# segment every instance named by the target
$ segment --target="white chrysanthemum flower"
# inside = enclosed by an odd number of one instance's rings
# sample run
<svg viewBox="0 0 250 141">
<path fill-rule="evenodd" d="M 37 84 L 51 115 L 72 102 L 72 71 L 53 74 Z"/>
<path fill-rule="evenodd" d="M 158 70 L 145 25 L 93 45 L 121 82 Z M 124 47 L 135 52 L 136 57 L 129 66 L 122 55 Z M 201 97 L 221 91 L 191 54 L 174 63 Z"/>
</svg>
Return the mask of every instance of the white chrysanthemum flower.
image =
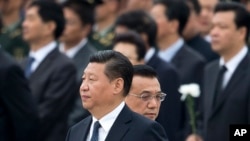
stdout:
<svg viewBox="0 0 250 141">
<path fill-rule="evenodd" d="M 180 86 L 179 91 L 182 95 L 181 98 L 182 101 L 184 101 L 188 95 L 193 96 L 191 97 L 195 97 L 195 98 L 200 96 L 200 89 L 199 85 L 195 83 L 190 83 L 192 84 L 188 84 L 182 85 Z"/>
</svg>

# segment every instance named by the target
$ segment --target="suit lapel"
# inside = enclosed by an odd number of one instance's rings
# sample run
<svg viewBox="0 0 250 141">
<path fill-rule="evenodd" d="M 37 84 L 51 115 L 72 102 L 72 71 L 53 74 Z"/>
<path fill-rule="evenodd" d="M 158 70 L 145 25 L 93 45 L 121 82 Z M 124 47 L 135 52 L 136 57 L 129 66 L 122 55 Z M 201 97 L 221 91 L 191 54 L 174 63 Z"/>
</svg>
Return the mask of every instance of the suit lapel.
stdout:
<svg viewBox="0 0 250 141">
<path fill-rule="evenodd" d="M 39 65 L 36 70 L 32 73 L 30 77 L 30 81 L 34 80 L 33 79 L 35 80 L 35 77 L 40 75 L 40 74 L 44 73 L 44 70 L 47 70 L 50 65 L 53 61 L 52 61 L 56 56 L 56 54 L 57 56 L 59 52 L 57 47 L 49 53 Z"/>
<path fill-rule="evenodd" d="M 92 118 L 93 117 L 89 116 L 85 119 L 87 120 L 85 121 L 83 126 L 80 127 L 82 127 L 80 131 L 79 129 L 80 134 L 79 132 L 79 139 L 76 140 L 82 141 L 86 141 L 87 137 L 88 133 L 89 135 L 90 126 L 92 122 Z"/>
<path fill-rule="evenodd" d="M 244 81 L 246 77 L 247 76 L 245 76 L 247 72 L 247 68 L 249 64 L 249 55 L 247 54 L 238 66 L 232 76 L 228 83 L 228 84 L 224 90 L 218 97 L 218 103 L 216 103 L 213 114 L 215 114 L 218 109 L 222 106 L 225 101 L 229 96 L 233 90 L 234 89 L 238 87 L 236 86 L 242 84 L 239 82 L 246 82 Z"/>
<path fill-rule="evenodd" d="M 110 130 L 105 140 L 106 141 L 110 141 L 110 140 L 114 141 L 118 141 L 123 140 L 121 139 L 125 136 L 129 129 L 130 128 L 129 123 L 131 122 L 132 118 L 131 112 L 132 113 L 129 108 L 125 105 L 123 109 L 119 115 L 118 116 L 116 120 Z"/>
<path fill-rule="evenodd" d="M 206 97 L 205 104 L 206 102 L 207 112 L 210 116 L 211 115 L 213 111 L 213 105 L 215 93 L 216 83 L 218 77 L 219 71 L 219 61 L 217 61 L 211 68 L 208 72 L 206 77 L 207 81 L 206 82 L 206 90 L 205 88 Z"/>
<path fill-rule="evenodd" d="M 178 52 L 177 50 L 177 52 L 174 56 L 171 61 L 172 65 L 173 63 L 175 67 L 179 70 L 179 67 L 180 69 L 182 65 L 182 61 L 185 59 L 182 59 L 185 54 L 185 48 L 186 48 L 184 43 Z"/>
</svg>

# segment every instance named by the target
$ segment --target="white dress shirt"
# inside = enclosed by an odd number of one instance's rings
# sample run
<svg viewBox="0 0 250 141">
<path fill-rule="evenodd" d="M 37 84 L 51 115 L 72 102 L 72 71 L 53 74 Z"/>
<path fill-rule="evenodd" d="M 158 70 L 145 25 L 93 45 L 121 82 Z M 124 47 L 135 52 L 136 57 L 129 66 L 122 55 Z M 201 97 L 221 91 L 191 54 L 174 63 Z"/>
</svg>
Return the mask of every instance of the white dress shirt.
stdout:
<svg viewBox="0 0 250 141">
<path fill-rule="evenodd" d="M 153 47 L 151 47 L 146 53 L 144 59 L 145 62 L 147 62 L 151 59 L 155 52 L 155 48 Z"/>
<path fill-rule="evenodd" d="M 227 62 L 225 63 L 224 59 L 222 58 L 220 58 L 220 66 L 221 66 L 225 65 L 227 69 L 227 70 L 224 75 L 222 86 L 222 88 L 225 88 L 232 76 L 236 69 L 240 63 L 244 58 L 246 55 L 248 51 L 248 50 L 247 46 L 244 46 L 236 55 Z"/>
<path fill-rule="evenodd" d="M 29 56 L 34 58 L 35 59 L 31 66 L 31 72 L 34 72 L 40 64 L 51 51 L 55 49 L 57 44 L 56 41 L 53 41 L 49 43 L 43 47 L 38 50 L 34 52 L 35 51 L 31 51 L 29 54 Z"/>
<path fill-rule="evenodd" d="M 106 138 L 110 130 L 116 119 L 122 110 L 125 105 L 125 104 L 124 100 L 122 103 L 111 112 L 106 115 L 99 120 L 99 122 L 101 126 L 99 129 L 99 134 L 98 141 L 105 141 Z M 94 123 L 98 120 L 94 117 L 92 117 L 92 124 L 91 122 L 90 132 L 88 134 L 87 141 L 91 141 L 89 140 L 91 139 L 94 126 Z"/>
<path fill-rule="evenodd" d="M 171 62 L 171 61 L 178 51 L 183 47 L 184 41 L 182 38 L 179 38 L 178 40 L 169 47 L 167 49 L 159 51 L 158 56 L 163 60 L 166 62 Z"/>
<path fill-rule="evenodd" d="M 205 36 L 204 35 L 204 39 L 208 42 L 211 43 L 211 39 L 212 40 L 210 35 L 209 34 Z"/>
<path fill-rule="evenodd" d="M 83 39 L 75 46 L 65 51 L 64 44 L 62 43 L 60 44 L 59 49 L 60 51 L 70 58 L 73 58 L 80 49 L 84 47 L 87 42 L 87 39 L 85 38 Z"/>
</svg>

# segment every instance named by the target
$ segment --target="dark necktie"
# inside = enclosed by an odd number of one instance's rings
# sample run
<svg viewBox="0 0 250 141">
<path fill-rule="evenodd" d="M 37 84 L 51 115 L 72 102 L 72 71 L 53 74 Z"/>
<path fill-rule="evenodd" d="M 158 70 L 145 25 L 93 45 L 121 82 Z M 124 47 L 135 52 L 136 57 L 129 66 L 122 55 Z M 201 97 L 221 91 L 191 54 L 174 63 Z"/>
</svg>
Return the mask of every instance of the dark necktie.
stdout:
<svg viewBox="0 0 250 141">
<path fill-rule="evenodd" d="M 32 72 L 31 73 L 31 69 L 32 63 L 36 60 L 32 57 L 29 57 L 27 61 L 27 64 L 25 70 L 25 74 L 26 78 L 29 78 Z"/>
<path fill-rule="evenodd" d="M 94 127 L 91 139 L 90 141 L 98 141 L 99 131 L 99 129 L 101 126 L 99 122 L 100 121 L 96 121 L 94 124 Z"/>
<path fill-rule="evenodd" d="M 227 68 L 223 65 L 220 69 L 217 79 L 215 92 L 214 99 L 214 106 L 217 104 L 219 95 L 220 95 L 223 89 L 222 87 L 224 75 L 227 70 Z"/>
</svg>

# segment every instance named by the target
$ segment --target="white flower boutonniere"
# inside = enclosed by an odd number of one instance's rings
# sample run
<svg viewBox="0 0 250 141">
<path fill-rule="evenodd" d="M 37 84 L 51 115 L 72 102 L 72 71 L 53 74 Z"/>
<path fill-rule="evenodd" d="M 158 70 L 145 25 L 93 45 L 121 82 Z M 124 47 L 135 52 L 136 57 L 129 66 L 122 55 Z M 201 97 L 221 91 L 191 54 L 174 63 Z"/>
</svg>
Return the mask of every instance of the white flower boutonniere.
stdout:
<svg viewBox="0 0 250 141">
<path fill-rule="evenodd" d="M 196 98 L 200 96 L 200 89 L 199 85 L 195 83 L 190 83 L 192 84 L 181 85 L 180 89 L 179 87 L 179 92 L 182 94 L 181 99 L 181 101 L 185 101 L 188 111 L 190 118 L 190 123 L 192 130 L 193 133 L 196 133 L 196 115 L 194 107 L 195 105 L 194 106 L 195 102 L 194 104 L 194 98 Z"/>
</svg>

